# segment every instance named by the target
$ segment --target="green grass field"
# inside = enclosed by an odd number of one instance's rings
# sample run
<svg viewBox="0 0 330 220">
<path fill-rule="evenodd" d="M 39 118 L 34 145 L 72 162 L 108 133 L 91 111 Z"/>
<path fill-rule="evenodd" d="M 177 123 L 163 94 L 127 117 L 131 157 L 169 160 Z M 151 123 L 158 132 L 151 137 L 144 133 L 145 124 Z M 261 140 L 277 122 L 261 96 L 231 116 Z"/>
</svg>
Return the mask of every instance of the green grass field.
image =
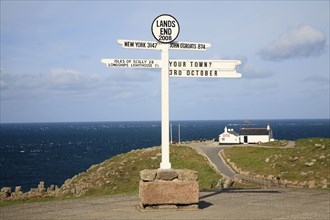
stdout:
<svg viewBox="0 0 330 220">
<path fill-rule="evenodd" d="M 329 167 L 330 157 L 330 138 L 308 138 L 306 139 L 300 139 L 296 141 L 296 147 L 292 148 L 271 148 L 236 146 L 238 147 L 229 148 L 225 150 L 226 156 L 240 168 L 245 171 L 248 171 L 254 174 L 264 175 L 266 177 L 270 175 L 291 181 L 296 181 L 300 182 L 307 181 L 315 181 L 318 185 L 322 185 L 321 183 L 330 179 L 330 171 Z"/>
<path fill-rule="evenodd" d="M 139 175 L 139 171 L 145 169 L 158 169 L 159 167 L 161 158 L 160 147 L 154 147 L 154 148 L 132 151 L 128 153 L 118 155 L 99 164 L 93 166 L 85 172 L 77 176 L 72 180 L 71 184 L 87 185 L 89 183 L 90 185 L 86 195 L 101 195 L 129 193 L 137 193 L 140 179 Z M 200 189 L 210 189 L 212 181 L 217 181 L 222 177 L 210 167 L 205 158 L 189 147 L 174 145 L 170 147 L 170 160 L 173 169 L 190 169 L 198 171 Z"/>
</svg>

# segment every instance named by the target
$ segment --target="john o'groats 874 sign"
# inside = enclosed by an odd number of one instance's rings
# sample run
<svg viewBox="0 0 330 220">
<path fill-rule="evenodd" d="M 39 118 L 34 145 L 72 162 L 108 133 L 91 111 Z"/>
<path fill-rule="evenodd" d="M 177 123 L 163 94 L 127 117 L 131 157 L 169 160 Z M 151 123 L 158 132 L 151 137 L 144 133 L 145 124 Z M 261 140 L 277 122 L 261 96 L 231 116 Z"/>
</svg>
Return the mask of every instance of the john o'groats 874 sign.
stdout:
<svg viewBox="0 0 330 220">
<path fill-rule="evenodd" d="M 170 43 L 172 42 L 178 37 L 180 30 L 179 24 L 177 20 L 172 16 L 167 14 L 163 14 L 154 19 L 151 29 L 152 29 L 152 33 L 155 39 L 160 42 L 163 43 Z"/>
</svg>

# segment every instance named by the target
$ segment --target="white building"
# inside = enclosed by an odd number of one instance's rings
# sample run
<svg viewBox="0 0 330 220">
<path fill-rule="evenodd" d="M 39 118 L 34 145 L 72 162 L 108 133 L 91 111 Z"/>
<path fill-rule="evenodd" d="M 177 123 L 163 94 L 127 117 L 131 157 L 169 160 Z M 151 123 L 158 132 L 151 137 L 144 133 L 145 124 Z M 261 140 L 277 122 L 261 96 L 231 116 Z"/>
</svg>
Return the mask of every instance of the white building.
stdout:
<svg viewBox="0 0 330 220">
<path fill-rule="evenodd" d="M 241 144 L 258 143 L 262 143 L 269 142 L 274 140 L 273 137 L 272 131 L 269 125 L 268 124 L 266 128 L 241 128 L 238 134 L 237 132 L 236 132 L 232 129 L 228 129 L 225 126 L 224 133 L 220 134 L 219 137 L 219 144 Z"/>
<path fill-rule="evenodd" d="M 224 133 L 220 134 L 219 137 L 219 144 L 238 144 L 240 143 L 240 139 L 239 134 L 232 129 L 227 129 L 227 127 L 224 128 Z"/>
</svg>

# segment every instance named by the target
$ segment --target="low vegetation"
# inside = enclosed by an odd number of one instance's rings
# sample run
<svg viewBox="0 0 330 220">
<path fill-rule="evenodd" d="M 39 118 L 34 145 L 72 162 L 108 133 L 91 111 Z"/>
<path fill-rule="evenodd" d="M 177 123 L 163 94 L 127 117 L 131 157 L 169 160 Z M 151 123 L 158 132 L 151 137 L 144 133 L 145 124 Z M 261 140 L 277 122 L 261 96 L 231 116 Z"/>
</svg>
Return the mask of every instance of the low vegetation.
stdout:
<svg viewBox="0 0 330 220">
<path fill-rule="evenodd" d="M 330 138 L 308 138 L 306 139 L 300 139 L 296 141 L 296 146 L 293 148 L 280 148 L 245 147 L 239 146 L 226 149 L 225 152 L 226 156 L 240 168 L 245 171 L 248 171 L 254 175 L 262 175 L 266 177 L 270 175 L 293 182 L 302 186 L 308 182 L 313 181 L 317 187 L 329 188 L 328 180 L 330 179 Z"/>
<path fill-rule="evenodd" d="M 139 171 L 145 169 L 158 169 L 161 159 L 161 151 L 160 147 L 154 147 L 152 148 L 132 151 L 128 153 L 118 155 L 99 164 L 93 166 L 85 172 L 80 174 L 65 182 L 62 188 L 66 195 L 73 195 L 77 196 L 88 195 L 100 195 L 137 193 L 140 179 L 139 175 Z M 190 169 L 198 171 L 199 175 L 199 180 L 200 189 L 210 189 L 212 181 L 217 181 L 222 177 L 212 169 L 205 158 L 189 147 L 181 146 L 170 146 L 170 160 L 173 169 Z"/>
<path fill-rule="evenodd" d="M 288 145 L 288 141 L 286 140 L 275 140 L 275 141 L 264 143 L 261 144 L 264 146 L 279 147 L 283 147 L 287 145 Z"/>
</svg>

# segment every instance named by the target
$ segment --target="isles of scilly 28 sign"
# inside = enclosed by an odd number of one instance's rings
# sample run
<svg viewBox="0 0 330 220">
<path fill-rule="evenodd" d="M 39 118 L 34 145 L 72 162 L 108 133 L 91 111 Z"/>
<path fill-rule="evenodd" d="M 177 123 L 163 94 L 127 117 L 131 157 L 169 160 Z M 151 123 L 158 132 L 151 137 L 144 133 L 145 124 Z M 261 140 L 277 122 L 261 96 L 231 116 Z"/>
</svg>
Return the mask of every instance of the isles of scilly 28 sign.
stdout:
<svg viewBox="0 0 330 220">
<path fill-rule="evenodd" d="M 153 21 L 151 29 L 152 29 L 152 33 L 155 39 L 160 42 L 163 43 L 170 43 L 172 42 L 178 37 L 180 30 L 179 24 L 177 20 L 172 16 L 168 14 L 164 14 L 159 16 Z"/>
</svg>

